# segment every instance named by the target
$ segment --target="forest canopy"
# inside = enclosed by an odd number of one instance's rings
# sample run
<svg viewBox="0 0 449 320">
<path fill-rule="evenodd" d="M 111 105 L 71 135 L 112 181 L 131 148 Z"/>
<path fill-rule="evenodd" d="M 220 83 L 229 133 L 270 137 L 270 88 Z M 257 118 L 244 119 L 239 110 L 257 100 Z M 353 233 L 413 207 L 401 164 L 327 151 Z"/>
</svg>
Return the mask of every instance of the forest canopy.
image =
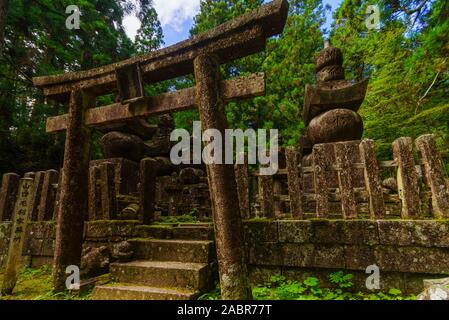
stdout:
<svg viewBox="0 0 449 320">
<path fill-rule="evenodd" d="M 344 65 L 347 79 L 357 81 L 369 77 L 370 82 L 366 99 L 360 111 L 365 124 L 364 137 L 376 140 L 379 156 L 384 159 L 391 157 L 391 142 L 401 136 L 416 137 L 424 133 L 434 133 L 447 164 L 449 160 L 449 0 L 399 0 L 383 1 L 343 0 L 334 13 L 330 30 L 325 30 L 326 14 L 330 9 L 320 0 L 290 0 L 289 16 L 283 35 L 269 39 L 266 51 L 223 66 L 223 77 L 228 78 L 262 71 L 267 74 L 267 96 L 227 104 L 226 110 L 230 128 L 279 128 L 284 146 L 296 144 L 305 127 L 301 117 L 305 85 L 314 83 L 314 60 L 326 39 L 342 49 L 345 59 Z M 42 95 L 32 84 L 32 77 L 89 69 L 161 48 L 164 44 L 162 28 L 151 0 L 130 1 L 94 0 L 76 1 L 82 13 L 80 30 L 65 29 L 66 9 L 74 1 L 66 0 L 0 0 L 0 173 L 43 170 L 61 167 L 64 138 L 63 134 L 49 135 L 45 133 L 45 122 L 47 117 L 63 113 L 67 107 L 63 105 L 47 104 Z M 264 0 L 203 0 L 190 32 L 192 36 L 208 30 L 264 4 Z M 149 94 L 192 85 L 192 77 L 187 77 L 146 88 Z M 125 32 L 123 18 L 130 14 L 136 15 L 142 24 L 135 39 L 130 39 Z M 377 5 L 380 13 L 379 28 L 369 29 L 366 24 L 367 8 L 371 5 Z M 175 115 L 177 126 L 189 128 L 199 115 L 195 112 L 183 112 Z M 114 97 L 107 96 L 99 99 L 99 103 L 109 103 Z M 100 156 L 96 149 L 93 156 Z"/>
</svg>

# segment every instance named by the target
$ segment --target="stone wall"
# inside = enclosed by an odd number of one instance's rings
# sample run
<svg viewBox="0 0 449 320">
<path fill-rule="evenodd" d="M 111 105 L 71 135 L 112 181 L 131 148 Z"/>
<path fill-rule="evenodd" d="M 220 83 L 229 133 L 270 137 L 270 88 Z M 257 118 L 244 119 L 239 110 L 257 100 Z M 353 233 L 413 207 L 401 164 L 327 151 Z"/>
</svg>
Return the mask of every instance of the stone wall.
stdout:
<svg viewBox="0 0 449 320">
<path fill-rule="evenodd" d="M 355 281 L 357 289 L 364 289 L 366 277 L 365 270 L 370 265 L 376 264 L 380 268 L 382 288 L 398 288 L 405 292 L 420 292 L 423 279 L 449 275 L 449 220 L 422 220 L 418 221 L 404 220 L 308 220 L 294 221 L 290 220 L 276 221 L 263 220 L 245 222 L 245 239 L 249 258 L 251 281 L 255 283 L 267 280 L 274 274 L 282 274 L 290 278 L 302 279 L 310 275 L 318 276 L 326 284 L 326 277 L 331 271 L 347 270 L 355 275 Z M 165 239 L 176 237 L 176 227 L 164 226 L 143 226 L 137 221 L 96 221 L 85 224 L 85 246 L 94 247 L 107 246 L 111 249 L 115 244 L 127 239 L 150 237 Z M 43 264 L 51 264 L 54 247 L 55 225 L 52 221 L 28 224 L 27 237 L 23 254 L 28 257 L 27 261 L 35 268 Z M 3 222 L 0 226 L 0 267 L 5 259 L 9 240 L 10 224 Z"/>
<path fill-rule="evenodd" d="M 418 292 L 422 286 L 422 279 L 449 274 L 449 221 L 424 220 L 420 221 L 394 220 L 310 220 L 308 221 L 256 221 L 247 223 L 245 232 L 253 281 L 268 280 L 271 274 L 284 274 L 291 278 L 302 278 L 315 274 L 325 276 L 332 270 L 345 270 L 355 274 L 356 288 L 364 288 L 367 276 L 364 272 L 368 266 L 375 264 L 381 269 L 381 284 L 384 288 L 395 287 L 407 292 Z"/>
</svg>

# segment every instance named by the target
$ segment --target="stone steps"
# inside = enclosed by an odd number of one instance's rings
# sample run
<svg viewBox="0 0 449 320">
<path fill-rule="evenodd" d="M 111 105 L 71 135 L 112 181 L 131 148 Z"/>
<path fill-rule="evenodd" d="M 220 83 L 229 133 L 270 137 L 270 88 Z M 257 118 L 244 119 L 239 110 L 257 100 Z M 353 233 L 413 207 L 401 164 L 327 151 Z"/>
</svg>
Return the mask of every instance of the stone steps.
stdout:
<svg viewBox="0 0 449 320">
<path fill-rule="evenodd" d="M 128 263 L 121 263 L 111 264 L 110 270 L 113 279 L 120 283 L 127 283 L 138 284 L 148 286 L 160 287 L 183 288 L 198 290 L 202 290 L 207 289 L 209 282 L 210 269 L 208 264 L 161 261 L 154 261 L 142 260 Z"/>
<path fill-rule="evenodd" d="M 185 289 L 173 288 L 161 288 L 137 285 L 133 284 L 115 284 L 111 285 L 96 286 L 93 295 L 96 300 L 192 300 L 198 297 L 199 292 Z"/>
<path fill-rule="evenodd" d="M 144 225 L 136 227 L 137 237 L 142 238 L 171 239 L 186 240 L 214 240 L 214 231 L 212 225 L 208 224 L 192 225 L 186 224 L 174 225 L 176 226 L 168 225 L 156 225 L 148 226 Z"/>
<path fill-rule="evenodd" d="M 208 263 L 211 261 L 215 260 L 215 247 L 213 241 L 181 240 L 168 240 L 146 239 L 136 239 L 128 241 L 132 244 L 134 252 L 134 258 L 138 260 L 169 261 L 175 261 L 184 262 L 184 261 L 196 263 Z"/>
<path fill-rule="evenodd" d="M 213 229 L 208 226 L 185 225 L 170 228 L 157 226 L 141 226 L 138 235 L 146 238 L 129 240 L 134 252 L 133 257 L 135 261 L 124 263 L 114 263 L 110 265 L 111 278 L 117 283 L 107 285 L 100 285 L 95 287 L 92 297 L 96 300 L 189 300 L 196 299 L 201 293 L 210 289 L 217 277 L 217 270 L 215 246 L 213 240 Z"/>
</svg>

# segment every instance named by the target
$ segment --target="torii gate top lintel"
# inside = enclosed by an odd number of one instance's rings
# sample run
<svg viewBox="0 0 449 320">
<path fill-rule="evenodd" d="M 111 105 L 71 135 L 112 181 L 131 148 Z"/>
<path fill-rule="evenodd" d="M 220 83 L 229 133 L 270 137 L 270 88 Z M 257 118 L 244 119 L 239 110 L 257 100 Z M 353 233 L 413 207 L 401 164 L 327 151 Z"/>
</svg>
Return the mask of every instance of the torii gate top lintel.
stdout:
<svg viewBox="0 0 449 320">
<path fill-rule="evenodd" d="M 107 94 L 117 90 L 116 70 L 136 63 L 140 64 L 144 80 L 153 83 L 193 73 L 193 59 L 200 54 L 213 54 L 219 57 L 221 63 L 226 63 L 245 56 L 262 51 L 265 47 L 266 38 L 282 33 L 288 13 L 288 2 L 284 0 L 275 0 L 270 3 L 264 5 L 259 8 L 206 32 L 174 45 L 151 53 L 94 69 L 53 76 L 36 77 L 32 80 L 36 87 L 42 88 L 46 97 L 60 101 L 68 102 L 71 90 L 80 87 L 91 91 L 97 95 Z"/>
</svg>

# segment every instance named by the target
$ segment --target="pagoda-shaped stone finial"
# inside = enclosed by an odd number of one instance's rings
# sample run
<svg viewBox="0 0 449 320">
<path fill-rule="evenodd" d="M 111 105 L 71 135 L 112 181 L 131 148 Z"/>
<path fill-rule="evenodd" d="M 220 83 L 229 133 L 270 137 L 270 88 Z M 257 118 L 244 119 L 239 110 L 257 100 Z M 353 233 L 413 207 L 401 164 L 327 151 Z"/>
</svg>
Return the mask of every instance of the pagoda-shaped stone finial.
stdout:
<svg viewBox="0 0 449 320">
<path fill-rule="evenodd" d="M 345 79 L 343 64 L 343 55 L 340 49 L 332 46 L 327 41 L 316 60 L 316 86 L 306 86 L 305 95 L 305 100 L 303 112 L 303 119 L 307 127 L 306 133 L 301 137 L 300 141 L 304 155 L 309 154 L 314 144 L 357 140 L 361 139 L 363 132 L 363 122 L 360 116 L 357 112 L 364 100 L 367 91 L 368 79 L 356 84 L 353 84 Z"/>
</svg>

